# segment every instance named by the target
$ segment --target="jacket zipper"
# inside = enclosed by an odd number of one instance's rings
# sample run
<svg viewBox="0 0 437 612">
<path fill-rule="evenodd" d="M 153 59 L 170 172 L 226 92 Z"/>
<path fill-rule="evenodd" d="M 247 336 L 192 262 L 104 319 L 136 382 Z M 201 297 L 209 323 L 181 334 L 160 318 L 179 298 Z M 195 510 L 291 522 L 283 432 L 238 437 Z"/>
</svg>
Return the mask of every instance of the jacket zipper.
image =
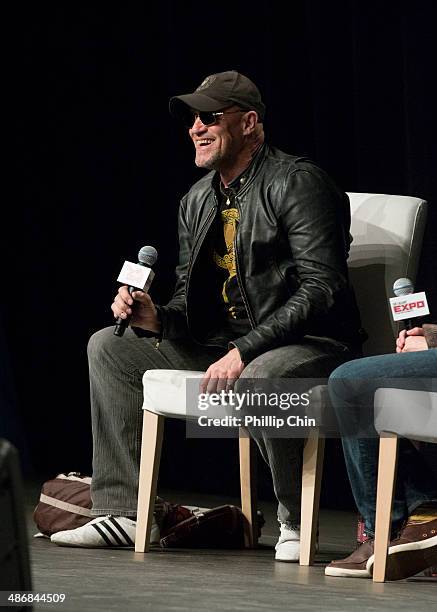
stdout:
<svg viewBox="0 0 437 612">
<path fill-rule="evenodd" d="M 243 302 L 247 311 L 252 328 L 253 330 L 256 326 L 255 322 L 245 290 L 244 286 L 241 279 L 239 264 L 237 244 L 238 226 L 235 234 L 233 244 L 234 248 L 234 252 L 236 267 L 236 271 L 237 283 L 239 287 L 242 296 Z M 235 197 L 235 203 L 237 207 L 239 215 L 239 219 L 241 220 L 241 211 L 237 197 Z"/>
</svg>

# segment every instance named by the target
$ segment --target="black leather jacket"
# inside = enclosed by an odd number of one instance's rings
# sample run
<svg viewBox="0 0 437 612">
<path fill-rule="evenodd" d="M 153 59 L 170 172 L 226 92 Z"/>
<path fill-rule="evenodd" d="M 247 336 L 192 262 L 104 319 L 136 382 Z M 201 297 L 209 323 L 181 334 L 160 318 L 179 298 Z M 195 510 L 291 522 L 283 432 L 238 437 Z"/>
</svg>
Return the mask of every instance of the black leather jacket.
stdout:
<svg viewBox="0 0 437 612">
<path fill-rule="evenodd" d="M 360 321 L 353 294 L 348 283 L 347 260 L 350 242 L 350 210 L 348 196 L 338 189 L 325 172 L 307 159 L 289 155 L 264 144 L 236 198 L 240 218 L 235 243 L 237 278 L 252 328 L 247 334 L 233 341 L 246 364 L 260 354 L 279 346 L 295 343 L 305 335 L 328 337 L 348 345 L 360 345 Z M 217 297 L 219 293 L 209 253 L 211 229 L 218 205 L 214 183 L 218 178 L 215 172 L 210 172 L 193 186 L 181 202 L 179 217 L 179 233 L 180 249 L 175 291 L 170 303 L 158 307 L 163 338 L 176 339 L 189 336 L 206 345 L 219 316 Z"/>
</svg>

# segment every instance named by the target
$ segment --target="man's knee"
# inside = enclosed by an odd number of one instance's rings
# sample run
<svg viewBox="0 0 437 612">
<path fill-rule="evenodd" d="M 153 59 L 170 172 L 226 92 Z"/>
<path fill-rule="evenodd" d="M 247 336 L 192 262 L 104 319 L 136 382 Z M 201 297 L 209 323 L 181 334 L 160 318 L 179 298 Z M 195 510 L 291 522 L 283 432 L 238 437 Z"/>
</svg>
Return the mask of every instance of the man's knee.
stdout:
<svg viewBox="0 0 437 612">
<path fill-rule="evenodd" d="M 280 349 L 275 349 L 259 355 L 246 366 L 241 374 L 240 378 L 250 378 L 257 379 L 264 378 L 268 379 L 281 376 L 281 372 L 284 366 L 283 356 Z"/>
<path fill-rule="evenodd" d="M 369 377 L 369 373 L 366 369 L 365 364 L 365 359 L 358 359 L 346 362 L 335 369 L 331 374 L 328 381 L 328 390 L 336 412 L 338 416 L 346 403 L 355 396 L 364 392 L 369 388 L 369 384 L 373 387 L 373 379 Z"/>
<path fill-rule="evenodd" d="M 281 347 L 281 348 L 270 350 L 258 356 L 245 367 L 239 378 L 235 383 L 234 388 L 235 392 L 242 394 L 250 389 L 253 390 L 272 393 L 280 391 L 282 383 L 277 387 L 279 381 L 284 379 L 293 377 L 293 367 L 296 360 L 299 361 L 295 351 L 290 347 Z"/>
<path fill-rule="evenodd" d="M 346 362 L 337 367 L 330 375 L 331 380 L 334 381 L 334 379 L 342 379 L 353 378 L 357 377 L 360 373 L 360 369 L 357 365 L 356 360 L 354 364 L 350 362 Z"/>
<path fill-rule="evenodd" d="M 325 362 L 330 359 L 329 355 L 314 349 L 311 345 L 298 344 L 280 347 L 266 352 L 258 356 L 246 366 L 241 375 L 241 378 L 263 378 L 267 379 L 280 378 L 291 378 L 297 376 L 324 376 L 326 371 Z"/>
<path fill-rule="evenodd" d="M 90 337 L 87 348 L 88 358 L 90 362 L 98 361 L 103 355 L 112 353 L 117 347 L 114 341 L 120 340 L 113 334 L 114 327 L 106 327 L 96 332 Z"/>
<path fill-rule="evenodd" d="M 340 365 L 331 373 L 329 383 L 331 385 L 338 385 L 342 382 L 346 385 L 350 385 L 372 381 L 380 376 L 383 369 L 385 356 L 378 356 L 376 357 L 367 357 L 350 360 Z M 391 355 L 386 357 L 392 357 Z"/>
</svg>

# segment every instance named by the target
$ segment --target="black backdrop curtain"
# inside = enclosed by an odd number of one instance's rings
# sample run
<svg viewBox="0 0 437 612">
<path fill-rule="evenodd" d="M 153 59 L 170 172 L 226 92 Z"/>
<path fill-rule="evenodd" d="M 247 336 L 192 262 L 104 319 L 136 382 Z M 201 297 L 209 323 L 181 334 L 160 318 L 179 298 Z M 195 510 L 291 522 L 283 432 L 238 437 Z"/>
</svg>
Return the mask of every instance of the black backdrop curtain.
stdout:
<svg viewBox="0 0 437 612">
<path fill-rule="evenodd" d="M 165 302 L 171 294 L 176 253 L 176 218 L 179 198 L 202 173 L 194 167 L 191 145 L 184 130 L 168 116 L 168 97 L 194 89 L 208 73 L 237 68 L 259 85 L 267 105 L 266 130 L 268 141 L 291 153 L 309 155 L 335 178 L 345 190 L 413 195 L 430 201 L 430 214 L 417 289 L 426 289 L 435 313 L 437 309 L 435 272 L 436 172 L 437 157 L 432 130 L 436 108 L 431 97 L 435 78 L 434 17 L 433 2 L 373 2 L 312 0 L 286 3 L 199 2 L 123 3 L 113 7 L 99 3 L 38 5 L 13 10 L 9 20 L 11 81 L 7 91 L 12 102 L 11 121 L 15 138 L 13 187 L 6 206 L 12 220 L 3 227 L 6 269 L 2 307 L 17 390 L 17 405 L 30 445 L 34 470 L 51 474 L 62 469 L 90 470 L 91 452 L 86 347 L 90 333 L 112 322 L 109 307 L 117 287 L 115 280 L 124 259 L 134 259 L 141 245 L 152 244 L 159 250 L 157 277 L 152 293 L 157 302 Z M 233 442 L 183 444 L 183 429 L 177 424 L 169 425 L 162 470 L 163 482 L 175 486 L 222 490 L 237 490 L 237 471 Z M 173 470 L 183 452 L 188 459 L 183 475 Z M 341 462 L 339 447 L 334 444 L 332 463 Z M 198 455 L 203 457 L 201 468 L 192 470 Z"/>
</svg>

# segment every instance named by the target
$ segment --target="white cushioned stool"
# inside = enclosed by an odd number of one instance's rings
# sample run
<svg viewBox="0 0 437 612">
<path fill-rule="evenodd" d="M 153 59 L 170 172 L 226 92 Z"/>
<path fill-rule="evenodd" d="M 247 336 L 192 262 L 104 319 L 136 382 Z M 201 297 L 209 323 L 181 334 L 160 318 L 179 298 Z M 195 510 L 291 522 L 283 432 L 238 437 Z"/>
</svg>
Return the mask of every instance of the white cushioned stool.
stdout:
<svg viewBox="0 0 437 612">
<path fill-rule="evenodd" d="M 143 427 L 138 496 L 137 522 L 135 548 L 136 552 L 148 552 L 153 516 L 163 436 L 164 418 L 196 419 L 199 414 L 197 407 L 187 405 L 187 381 L 203 378 L 204 372 L 194 371 L 160 369 L 162 370 L 147 370 L 143 376 L 144 399 L 143 404 Z M 240 472 L 242 511 L 246 519 L 245 545 L 250 548 L 255 545 L 255 530 L 256 504 L 254 492 L 255 482 L 255 448 L 247 433 L 240 429 L 239 449 L 240 453 Z M 223 416 L 223 408 L 217 407 L 214 414 L 214 407 L 208 407 L 208 416 Z"/>
<path fill-rule="evenodd" d="M 373 576 L 373 582 L 384 582 L 387 557 L 387 551 L 390 535 L 392 506 L 396 472 L 398 445 L 398 437 L 403 437 L 414 440 L 437 443 L 437 392 L 398 389 L 394 388 L 381 388 L 376 391 L 374 401 L 374 419 L 375 427 L 380 436 L 378 476 L 376 508 L 375 541 L 375 554 Z"/>
</svg>

